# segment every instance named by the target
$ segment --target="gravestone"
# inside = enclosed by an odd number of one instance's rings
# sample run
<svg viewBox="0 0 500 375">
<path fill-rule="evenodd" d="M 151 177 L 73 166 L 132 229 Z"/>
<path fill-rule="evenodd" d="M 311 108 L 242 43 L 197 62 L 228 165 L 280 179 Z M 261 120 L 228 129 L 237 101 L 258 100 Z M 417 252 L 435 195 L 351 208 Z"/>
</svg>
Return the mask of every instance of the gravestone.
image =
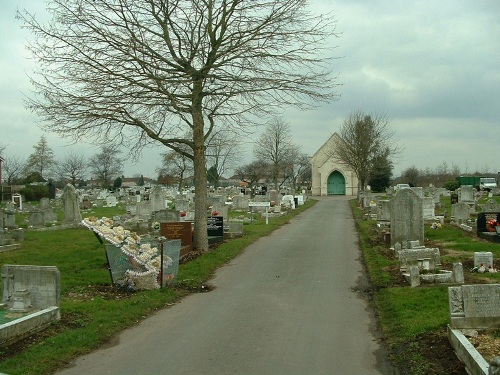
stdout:
<svg viewBox="0 0 500 375">
<path fill-rule="evenodd" d="M 10 308 L 13 304 L 13 298 L 15 291 L 29 290 L 32 307 L 36 309 L 43 309 L 54 306 L 60 307 L 60 293 L 61 289 L 60 278 L 60 274 L 57 267 L 51 266 L 17 265 L 3 265 L 1 268 L 2 282 L 2 302 Z"/>
<path fill-rule="evenodd" d="M 64 210 L 64 223 L 71 223 L 80 222 L 82 219 L 80 211 L 79 204 L 78 194 L 74 186 L 68 183 L 63 190 L 62 198 Z"/>
<path fill-rule="evenodd" d="M 176 210 L 165 209 L 159 211 L 153 212 L 152 220 L 158 222 L 176 222 L 180 221 L 180 212 Z"/>
<path fill-rule="evenodd" d="M 175 202 L 175 209 L 179 211 L 180 212 L 186 212 L 190 211 L 190 204 L 188 200 L 181 199 L 177 199 Z"/>
<path fill-rule="evenodd" d="M 477 284 L 475 285 L 465 285 L 448 288 L 450 319 L 450 327 L 454 329 L 496 329 L 500 328 L 500 284 Z"/>
<path fill-rule="evenodd" d="M 398 242 L 406 244 L 408 240 L 417 240 L 423 244 L 424 242 L 424 226 L 422 201 L 412 189 L 400 189 L 390 202 L 390 212 L 391 216 L 390 220 L 391 238 L 391 246 Z"/>
<path fill-rule="evenodd" d="M 479 267 L 483 266 L 487 269 L 492 268 L 494 264 L 493 261 L 493 253 L 491 252 L 475 252 L 474 255 L 474 267 Z"/>
<path fill-rule="evenodd" d="M 433 198 L 431 197 L 423 197 L 422 200 L 423 212 L 423 216 L 424 220 L 433 220 L 435 217 L 435 203 Z"/>
<path fill-rule="evenodd" d="M 162 264 L 161 281 L 160 285 L 163 287 L 171 286 L 176 284 L 177 277 L 179 264 L 179 260 L 181 251 L 181 240 L 171 240 L 167 241 L 163 241 L 162 246 Z"/>
<path fill-rule="evenodd" d="M 239 235 L 243 234 L 243 222 L 239 221 L 229 221 L 228 224 L 228 233 L 230 233 L 232 235 Z"/>
<path fill-rule="evenodd" d="M 150 194 L 150 198 L 151 210 L 153 212 L 163 210 L 167 208 L 166 205 L 165 197 L 162 188 L 159 186 L 154 186 L 151 190 Z"/>
<path fill-rule="evenodd" d="M 475 202 L 474 195 L 475 190 L 472 185 L 462 185 L 459 190 L 459 202 Z"/>
<path fill-rule="evenodd" d="M 249 197 L 247 196 L 239 196 L 239 195 L 233 197 L 233 208 L 237 210 L 248 210 L 249 206 Z M 279 200 L 277 203 L 279 204 Z"/>
<path fill-rule="evenodd" d="M 215 202 L 212 208 L 212 214 L 216 213 L 215 214 L 215 216 L 220 216 L 224 218 L 224 220 L 228 220 L 229 218 L 229 206 L 224 203 L 226 202 Z"/>
<path fill-rule="evenodd" d="M 278 191 L 276 190 L 270 190 L 269 193 L 269 199 L 272 204 L 279 205 L 280 203 L 280 195 Z"/>
<path fill-rule="evenodd" d="M 168 222 L 164 223 L 160 223 L 160 235 L 164 237 L 168 240 L 181 240 L 181 244 L 182 248 L 181 252 L 181 256 L 191 251 L 193 239 L 192 228 L 191 222 Z"/>
<path fill-rule="evenodd" d="M 207 235 L 210 237 L 223 237 L 224 233 L 223 217 L 221 216 L 209 216 L 211 217 L 207 217 Z"/>
<path fill-rule="evenodd" d="M 464 282 L 464 276 L 463 267 L 462 263 L 453 263 L 453 272 L 454 282 L 456 283 L 463 284 Z"/>
<path fill-rule="evenodd" d="M 454 219 L 454 223 L 457 225 L 464 224 L 466 224 L 470 218 L 470 208 L 468 204 L 464 202 L 459 202 L 452 205 L 452 211 L 451 215 L 452 215 Z"/>
<path fill-rule="evenodd" d="M 477 215 L 477 233 L 478 235 L 483 232 L 488 232 L 492 234 L 496 233 L 495 227 L 500 224 L 500 213 L 496 212 L 482 212 Z M 493 225 L 490 224 L 493 223 Z"/>
<path fill-rule="evenodd" d="M 424 196 L 423 188 L 421 187 L 411 187 L 411 189 L 419 198 L 423 198 Z"/>
<path fill-rule="evenodd" d="M 493 199 L 489 199 L 483 207 L 483 212 L 496 212 L 500 211 L 500 207 L 499 206 Z"/>
<path fill-rule="evenodd" d="M 377 206 L 377 220 L 380 221 L 390 221 L 390 201 L 388 200 L 379 200 Z"/>
<path fill-rule="evenodd" d="M 409 270 L 410 274 L 410 286 L 412 287 L 416 287 L 420 285 L 420 280 L 419 267 L 417 266 L 411 266 Z"/>
<path fill-rule="evenodd" d="M 111 195 L 106 197 L 106 207 L 115 207 L 117 204 L 117 198 L 115 196 Z"/>
<path fill-rule="evenodd" d="M 440 252 L 438 248 L 423 248 L 419 249 L 411 249 L 401 250 L 396 253 L 400 263 L 400 269 L 403 271 L 409 270 L 408 269 L 413 266 L 418 266 L 422 270 L 428 270 L 432 271 L 438 269 L 441 264 L 440 257 Z"/>
</svg>

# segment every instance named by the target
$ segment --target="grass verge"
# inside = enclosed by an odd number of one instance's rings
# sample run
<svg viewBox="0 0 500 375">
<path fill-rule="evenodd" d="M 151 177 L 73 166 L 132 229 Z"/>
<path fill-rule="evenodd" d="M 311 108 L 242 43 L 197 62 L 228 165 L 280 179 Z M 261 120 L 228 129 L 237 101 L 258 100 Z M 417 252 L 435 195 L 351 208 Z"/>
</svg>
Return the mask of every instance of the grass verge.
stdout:
<svg viewBox="0 0 500 375">
<path fill-rule="evenodd" d="M 451 374 L 465 373 L 462 363 L 456 368 L 451 368 L 450 363 L 458 362 L 446 338 L 445 329 L 449 322 L 448 285 L 436 284 L 423 285 L 413 289 L 404 280 L 399 271 L 399 265 L 392 252 L 385 244 L 374 220 L 366 220 L 363 210 L 358 207 L 356 199 L 350 202 L 358 231 L 361 249 L 366 269 L 373 288 L 372 295 L 378 318 L 378 322 L 391 354 L 391 360 L 401 373 L 410 375 Z M 426 246 L 440 248 L 442 269 L 451 270 L 454 262 L 462 262 L 467 284 L 472 283 L 499 282 L 500 273 L 483 274 L 471 273 L 470 269 L 473 262 L 474 252 L 491 251 L 495 260 L 500 258 L 500 244 L 488 242 L 478 238 L 475 234 L 465 232 L 457 227 L 446 224 L 440 229 L 431 229 L 430 225 L 426 225 L 424 231 Z M 451 209 L 444 200 L 441 207 L 449 212 Z M 439 342 L 439 346 L 429 349 L 429 342 Z M 440 349 L 448 350 L 449 355 L 441 356 Z"/>
</svg>

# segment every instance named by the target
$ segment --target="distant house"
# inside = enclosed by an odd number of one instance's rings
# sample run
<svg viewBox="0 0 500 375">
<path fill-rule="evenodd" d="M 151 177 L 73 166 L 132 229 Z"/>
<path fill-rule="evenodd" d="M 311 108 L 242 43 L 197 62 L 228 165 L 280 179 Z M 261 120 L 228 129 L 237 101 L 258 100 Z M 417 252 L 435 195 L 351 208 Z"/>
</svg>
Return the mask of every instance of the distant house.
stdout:
<svg viewBox="0 0 500 375">
<path fill-rule="evenodd" d="M 358 179 L 355 173 L 346 166 L 335 161 L 331 156 L 340 138 L 337 133 L 334 133 L 319 149 L 310 159 L 312 172 L 312 178 L 311 191 L 312 195 L 320 196 L 333 195 L 344 195 L 353 196 L 357 195 L 358 183 Z"/>
</svg>

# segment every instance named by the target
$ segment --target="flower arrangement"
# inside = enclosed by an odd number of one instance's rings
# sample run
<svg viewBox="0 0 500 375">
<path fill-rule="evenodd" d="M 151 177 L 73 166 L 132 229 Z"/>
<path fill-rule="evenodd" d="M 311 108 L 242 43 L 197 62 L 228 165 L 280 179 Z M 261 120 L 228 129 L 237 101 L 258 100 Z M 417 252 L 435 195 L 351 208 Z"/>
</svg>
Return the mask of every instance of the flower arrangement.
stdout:
<svg viewBox="0 0 500 375">
<path fill-rule="evenodd" d="M 105 217 L 99 219 L 95 217 L 89 217 L 82 220 L 82 224 L 86 227 L 92 230 L 101 237 L 116 246 L 120 248 L 123 253 L 130 257 L 131 261 L 141 266 L 145 271 L 139 271 L 127 270 L 125 275 L 126 285 L 134 289 L 154 289 L 159 288 L 158 277 L 161 267 L 161 257 L 157 248 L 148 243 L 141 244 L 141 237 L 134 232 L 129 231 L 118 225 L 115 226 L 113 220 Z"/>
<path fill-rule="evenodd" d="M 442 227 L 441 223 L 435 222 L 434 221 L 431 225 L 431 229 L 441 229 Z"/>
<path fill-rule="evenodd" d="M 495 227 L 500 225 L 495 219 L 488 219 L 486 225 L 487 223 L 486 227 L 487 231 L 491 232 L 495 232 L 496 231 Z"/>
</svg>

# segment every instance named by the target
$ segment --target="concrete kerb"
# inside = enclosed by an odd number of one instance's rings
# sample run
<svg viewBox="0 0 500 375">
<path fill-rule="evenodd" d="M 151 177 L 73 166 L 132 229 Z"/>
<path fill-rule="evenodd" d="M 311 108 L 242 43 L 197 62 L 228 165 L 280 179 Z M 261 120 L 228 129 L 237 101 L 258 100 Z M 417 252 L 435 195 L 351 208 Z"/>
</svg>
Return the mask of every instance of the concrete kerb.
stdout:
<svg viewBox="0 0 500 375">
<path fill-rule="evenodd" d="M 479 352 L 476 349 L 463 334 L 459 329 L 452 329 L 448 324 L 447 329 L 448 338 L 459 360 L 465 364 L 468 373 L 472 375 L 488 375 L 489 370 L 489 365 Z"/>
</svg>

